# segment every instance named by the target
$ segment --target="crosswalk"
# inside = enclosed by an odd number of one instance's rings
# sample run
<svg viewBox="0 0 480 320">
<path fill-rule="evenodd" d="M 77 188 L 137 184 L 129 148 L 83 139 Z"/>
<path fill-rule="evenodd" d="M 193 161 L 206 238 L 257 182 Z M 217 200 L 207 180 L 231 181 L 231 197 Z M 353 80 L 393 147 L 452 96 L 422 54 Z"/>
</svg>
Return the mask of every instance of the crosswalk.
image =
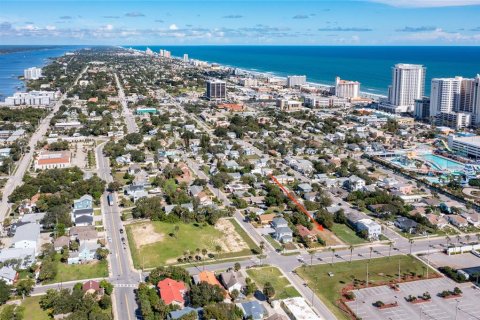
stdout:
<svg viewBox="0 0 480 320">
<path fill-rule="evenodd" d="M 139 286 L 136 284 L 114 284 L 114 287 L 117 288 L 136 288 Z"/>
</svg>

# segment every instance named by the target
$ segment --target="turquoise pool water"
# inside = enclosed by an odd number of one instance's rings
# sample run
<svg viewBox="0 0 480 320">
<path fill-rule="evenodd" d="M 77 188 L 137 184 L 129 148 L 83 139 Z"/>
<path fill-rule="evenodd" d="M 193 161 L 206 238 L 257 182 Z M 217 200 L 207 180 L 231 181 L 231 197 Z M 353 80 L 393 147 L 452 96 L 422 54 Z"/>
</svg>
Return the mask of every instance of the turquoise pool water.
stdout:
<svg viewBox="0 0 480 320">
<path fill-rule="evenodd" d="M 425 154 L 427 155 L 422 155 L 421 157 L 426 160 L 433 164 L 437 169 L 441 170 L 458 171 L 462 171 L 464 167 L 463 163 L 458 162 L 442 157 L 432 154 Z"/>
</svg>

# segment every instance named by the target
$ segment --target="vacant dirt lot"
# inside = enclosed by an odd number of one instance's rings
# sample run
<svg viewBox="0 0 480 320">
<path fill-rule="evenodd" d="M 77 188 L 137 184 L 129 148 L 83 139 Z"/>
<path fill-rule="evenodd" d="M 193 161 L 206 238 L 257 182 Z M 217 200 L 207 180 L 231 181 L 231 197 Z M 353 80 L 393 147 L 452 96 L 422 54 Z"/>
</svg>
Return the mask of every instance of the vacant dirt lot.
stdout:
<svg viewBox="0 0 480 320">
<path fill-rule="evenodd" d="M 150 223 L 141 223 L 143 224 L 132 225 L 131 230 L 134 236 L 134 240 L 136 248 L 139 249 L 140 247 L 158 242 L 160 242 L 164 239 L 165 235 L 164 234 L 155 232 L 154 226 Z"/>
<path fill-rule="evenodd" d="M 220 219 L 215 226 L 216 229 L 220 231 L 224 234 L 224 238 L 220 239 L 216 239 L 216 244 L 221 246 L 223 252 L 236 252 L 241 251 L 248 248 L 247 243 L 243 239 L 236 231 L 233 225 L 230 220 L 226 219 Z"/>
</svg>

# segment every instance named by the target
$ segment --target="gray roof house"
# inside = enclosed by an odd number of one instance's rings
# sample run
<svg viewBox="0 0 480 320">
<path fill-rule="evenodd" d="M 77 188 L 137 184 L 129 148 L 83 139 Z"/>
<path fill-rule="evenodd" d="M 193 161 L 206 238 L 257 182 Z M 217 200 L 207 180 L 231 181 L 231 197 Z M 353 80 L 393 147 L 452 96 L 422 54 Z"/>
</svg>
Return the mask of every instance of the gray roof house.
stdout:
<svg viewBox="0 0 480 320">
<path fill-rule="evenodd" d="M 261 320 L 268 314 L 265 308 L 256 300 L 252 300 L 254 301 L 250 301 L 239 303 L 236 305 L 243 311 L 245 320 L 246 319 L 259 320 Z"/>
<path fill-rule="evenodd" d="M 35 223 L 28 223 L 17 227 L 15 234 L 12 240 L 13 248 L 30 248 L 35 250 L 37 252 L 38 240 L 40 233 L 40 225 Z"/>
<path fill-rule="evenodd" d="M 405 232 L 410 233 L 412 234 L 416 232 L 416 227 L 419 224 L 411 219 L 404 217 L 399 217 L 395 220 L 394 224 L 395 226 Z"/>
<path fill-rule="evenodd" d="M 288 222 L 282 217 L 277 217 L 272 220 L 272 227 L 276 229 L 277 228 L 284 227 L 288 227 Z"/>
<path fill-rule="evenodd" d="M 288 226 L 286 227 L 281 227 L 275 228 L 274 236 L 277 241 L 284 243 L 288 243 L 293 241 L 293 232 Z"/>
<path fill-rule="evenodd" d="M 229 292 L 231 292 L 236 289 L 240 292 L 242 291 L 246 284 L 245 278 L 241 272 L 230 271 L 228 272 L 224 272 L 220 274 L 220 278 L 223 285 Z"/>
</svg>

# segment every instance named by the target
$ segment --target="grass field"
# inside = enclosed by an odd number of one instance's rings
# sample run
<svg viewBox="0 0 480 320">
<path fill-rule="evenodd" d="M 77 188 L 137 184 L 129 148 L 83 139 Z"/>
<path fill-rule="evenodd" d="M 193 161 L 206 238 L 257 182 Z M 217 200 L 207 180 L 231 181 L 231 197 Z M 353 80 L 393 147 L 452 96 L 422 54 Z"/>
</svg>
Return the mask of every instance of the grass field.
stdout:
<svg viewBox="0 0 480 320">
<path fill-rule="evenodd" d="M 344 242 L 348 244 L 353 244 L 351 245 L 366 243 L 367 241 L 357 236 L 355 232 L 350 228 L 344 224 L 340 224 L 334 223 L 334 225 L 332 228 L 333 233 Z"/>
<path fill-rule="evenodd" d="M 282 274 L 277 268 L 273 267 L 264 267 L 260 268 L 250 269 L 246 271 L 248 275 L 257 285 L 259 290 L 263 290 L 263 287 L 266 282 L 270 282 L 275 290 L 275 294 L 274 299 L 283 299 L 293 297 L 297 297 L 301 295 Z"/>
<path fill-rule="evenodd" d="M 32 320 L 49 320 L 51 319 L 46 311 L 45 311 L 40 307 L 39 302 L 41 298 L 41 296 L 37 296 L 33 297 L 27 297 L 22 301 L 21 305 L 25 308 L 24 313 L 25 319 Z"/>
<path fill-rule="evenodd" d="M 340 293 L 342 288 L 348 284 L 352 283 L 354 279 L 361 281 L 366 281 L 366 274 L 367 260 L 344 262 L 339 263 L 309 266 L 304 266 L 297 269 L 297 273 L 307 282 L 309 287 L 314 289 L 316 294 L 339 319 L 347 319 L 343 313 L 336 307 L 336 301 L 341 297 Z M 417 259 L 411 256 L 399 256 L 371 259 L 369 263 L 369 282 L 373 285 L 377 283 L 398 279 L 398 267 L 400 262 L 401 275 L 411 275 L 411 273 L 422 274 L 426 271 L 426 266 Z M 327 272 L 333 272 L 334 276 L 330 277 Z"/>
<path fill-rule="evenodd" d="M 108 265 L 107 261 L 94 262 L 87 264 L 76 264 L 69 265 L 65 263 L 58 261 L 58 271 L 56 277 L 51 281 L 45 283 L 45 284 L 52 283 L 63 282 L 93 278 L 108 277 Z"/>
<path fill-rule="evenodd" d="M 203 226 L 196 224 L 182 224 L 184 223 L 173 224 L 165 222 L 155 221 L 144 223 L 127 225 L 126 230 L 134 264 L 136 268 L 151 268 L 167 264 L 176 264 L 179 257 L 183 257 L 185 252 L 188 251 L 195 255 L 197 247 L 199 250 L 206 249 L 209 254 L 213 254 L 219 259 L 251 255 L 253 250 L 257 249 L 255 244 L 241 227 L 232 219 L 230 219 L 236 232 L 240 238 L 242 238 L 248 247 L 239 251 L 231 252 L 216 252 L 216 248 L 222 240 L 226 239 L 227 235 L 214 227 L 209 225 Z M 152 229 L 147 232 L 152 239 L 150 240 L 145 238 L 139 239 L 139 235 L 135 238 L 135 229 L 141 227 L 147 227 Z M 177 235 L 173 236 L 175 225 L 180 226 Z M 139 245 L 140 240 L 143 244 Z"/>
</svg>

